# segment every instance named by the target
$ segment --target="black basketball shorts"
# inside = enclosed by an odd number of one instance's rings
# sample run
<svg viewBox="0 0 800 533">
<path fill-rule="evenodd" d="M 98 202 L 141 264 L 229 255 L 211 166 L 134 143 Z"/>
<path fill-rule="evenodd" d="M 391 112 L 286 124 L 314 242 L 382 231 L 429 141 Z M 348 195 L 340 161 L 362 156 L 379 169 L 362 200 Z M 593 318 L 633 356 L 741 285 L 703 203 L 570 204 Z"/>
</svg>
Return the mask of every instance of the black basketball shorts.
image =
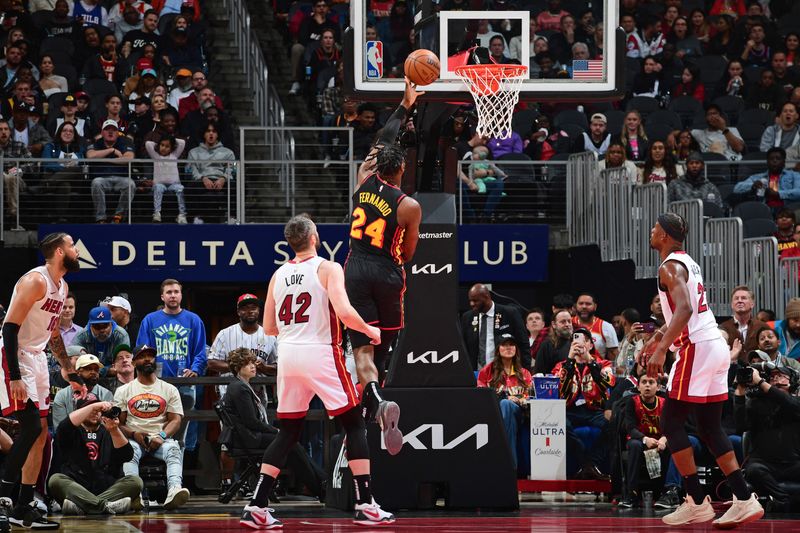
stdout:
<svg viewBox="0 0 800 533">
<path fill-rule="evenodd" d="M 345 285 L 347 294 L 351 304 L 368 324 L 378 327 L 382 330 L 397 331 L 403 328 L 403 298 L 405 291 L 405 274 L 403 268 L 386 260 L 350 255 L 345 266 Z M 359 332 L 350 331 L 349 335 L 354 349 L 369 344 L 369 338 Z"/>
</svg>

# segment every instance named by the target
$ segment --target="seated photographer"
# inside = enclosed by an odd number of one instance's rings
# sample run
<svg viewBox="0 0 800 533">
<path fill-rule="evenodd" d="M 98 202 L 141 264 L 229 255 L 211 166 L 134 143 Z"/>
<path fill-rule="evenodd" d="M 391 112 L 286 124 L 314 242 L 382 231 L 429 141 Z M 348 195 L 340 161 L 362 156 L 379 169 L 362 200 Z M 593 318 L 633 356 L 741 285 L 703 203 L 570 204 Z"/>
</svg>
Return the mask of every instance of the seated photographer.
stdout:
<svg viewBox="0 0 800 533">
<path fill-rule="evenodd" d="M 278 429 L 269 424 L 265 404 L 249 383 L 257 373 L 256 364 L 257 358 L 250 349 L 240 348 L 229 353 L 227 360 L 228 366 L 237 379 L 227 386 L 223 400 L 226 410 L 234 423 L 232 439 L 225 445 L 230 448 L 240 448 L 262 450 L 268 447 L 278 434 Z M 310 495 L 324 499 L 323 488 L 325 473 L 310 459 L 301 445 L 297 442 L 290 450 L 287 460 L 287 465 L 294 472 L 297 486 L 304 485 Z"/>
<path fill-rule="evenodd" d="M 72 412 L 57 427 L 56 438 L 63 460 L 60 473 L 56 473 L 48 480 L 49 494 L 60 504 L 64 515 L 125 514 L 130 508 L 141 509 L 140 493 L 144 484 L 138 476 L 122 476 L 122 464 L 132 458 L 133 449 L 119 427 L 119 409 L 109 402 L 93 400 L 79 400 L 78 409 Z"/>
<path fill-rule="evenodd" d="M 188 489 L 182 487 L 183 456 L 179 442 L 173 438 L 180 428 L 183 412 L 180 394 L 175 386 L 156 378 L 156 349 L 146 345 L 140 345 L 134 351 L 133 363 L 136 370 L 136 379 L 117 389 L 114 396 L 115 404 L 122 410 L 119 417 L 121 430 L 129 440 L 133 450 L 132 458 L 122 466 L 126 475 L 139 475 L 139 462 L 144 455 L 150 455 L 166 462 L 168 493 L 163 505 L 165 509 L 171 510 L 179 507 L 188 501 L 190 495 Z"/>
<path fill-rule="evenodd" d="M 580 327 L 575 329 L 567 360 L 555 364 L 553 374 L 559 377 L 559 397 L 566 400 L 567 428 L 570 440 L 575 438 L 574 428 L 588 426 L 600 429 L 601 433 L 591 450 L 591 461 L 583 457 L 581 471 L 577 473 L 577 478 L 607 479 L 602 471 L 607 469 L 607 456 L 609 439 L 608 420 L 604 410 L 609 399 L 609 392 L 616 382 L 611 362 L 601 358 L 595 349 L 593 337 L 588 329 Z"/>
<path fill-rule="evenodd" d="M 477 379 L 477 386 L 482 387 L 489 387 L 494 389 L 500 400 L 500 409 L 511 450 L 515 466 L 519 464 L 517 458 L 518 449 L 522 452 L 522 443 L 526 442 L 527 430 L 522 431 L 524 419 L 523 415 L 528 413 L 527 397 L 532 383 L 532 378 L 530 372 L 522 366 L 520 355 L 514 336 L 509 333 L 505 333 L 498 336 L 496 343 L 495 355 L 494 359 L 480 370 Z M 522 463 L 527 464 L 528 460 Z"/>
<path fill-rule="evenodd" d="M 113 402 L 113 394 L 108 390 L 98 384 L 100 372 L 103 366 L 100 361 L 94 354 L 84 354 L 79 357 L 75 363 L 75 367 L 76 371 L 83 381 L 87 388 L 87 392 L 92 395 L 97 401 L 104 402 Z M 76 402 L 73 396 L 75 393 L 71 387 L 66 387 L 58 391 L 53 401 L 52 410 L 53 426 L 58 427 L 76 407 Z"/>
<path fill-rule="evenodd" d="M 788 507 L 790 496 L 781 485 L 782 481 L 800 482 L 800 400 L 797 396 L 800 375 L 790 367 L 778 366 L 774 370 L 765 369 L 766 363 L 757 363 L 737 371 L 734 399 L 734 412 L 738 430 L 748 432 L 750 443 L 749 457 L 744 469 L 747 481 L 753 485 L 754 491 L 762 497 L 770 496 L 774 503 L 774 509 L 779 511 Z"/>
</svg>

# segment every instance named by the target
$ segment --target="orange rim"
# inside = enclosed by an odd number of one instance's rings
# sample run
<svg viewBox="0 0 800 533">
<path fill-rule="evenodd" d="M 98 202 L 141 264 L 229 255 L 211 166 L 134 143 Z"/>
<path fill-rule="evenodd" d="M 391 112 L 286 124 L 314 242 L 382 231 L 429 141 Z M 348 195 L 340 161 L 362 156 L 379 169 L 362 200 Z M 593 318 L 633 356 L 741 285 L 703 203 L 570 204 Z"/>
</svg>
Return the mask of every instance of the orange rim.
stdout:
<svg viewBox="0 0 800 533">
<path fill-rule="evenodd" d="M 479 78 L 490 79 L 501 79 L 514 78 L 526 75 L 529 69 L 522 65 L 494 64 L 477 64 L 475 65 L 465 65 L 456 67 L 454 71 L 458 75 L 471 81 Z"/>
</svg>

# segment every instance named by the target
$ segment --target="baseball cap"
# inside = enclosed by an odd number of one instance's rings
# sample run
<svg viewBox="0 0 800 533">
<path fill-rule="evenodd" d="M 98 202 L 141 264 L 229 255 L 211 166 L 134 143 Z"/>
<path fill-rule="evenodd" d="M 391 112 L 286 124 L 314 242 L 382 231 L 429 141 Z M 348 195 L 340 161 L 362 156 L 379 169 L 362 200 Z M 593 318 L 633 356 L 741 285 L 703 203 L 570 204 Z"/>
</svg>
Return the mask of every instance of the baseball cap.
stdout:
<svg viewBox="0 0 800 533">
<path fill-rule="evenodd" d="M 19 102 L 14 104 L 13 112 L 25 112 L 30 113 L 34 111 L 34 107 L 31 105 L 24 102 Z"/>
<path fill-rule="evenodd" d="M 156 357 L 157 354 L 156 349 L 146 344 L 140 344 L 142 345 L 137 345 L 133 352 L 133 360 L 144 354 L 149 353 Z"/>
<path fill-rule="evenodd" d="M 107 120 L 103 122 L 102 127 L 103 130 L 109 127 L 114 127 L 115 129 L 119 129 L 118 123 L 115 120 L 111 119 L 107 119 Z"/>
<path fill-rule="evenodd" d="M 146 69 L 153 69 L 154 65 L 153 61 L 149 58 L 143 57 L 145 58 L 141 58 L 137 61 L 135 66 L 137 71 L 142 71 Z"/>
<path fill-rule="evenodd" d="M 686 159 L 687 162 L 693 161 L 697 161 L 702 162 L 704 161 L 700 153 L 696 151 L 691 151 L 693 152 L 689 153 Z"/>
<path fill-rule="evenodd" d="M 110 311 L 106 307 L 98 306 L 99 307 L 92 308 L 89 313 L 89 319 L 87 325 L 98 324 L 106 324 L 112 322 Z"/>
<path fill-rule="evenodd" d="M 77 106 L 77 101 L 74 95 L 67 95 L 64 99 L 62 105 L 71 106 Z"/>
<path fill-rule="evenodd" d="M 121 352 L 124 351 L 128 352 L 133 353 L 133 351 L 130 346 L 131 345 L 125 344 L 121 344 L 116 347 L 115 348 L 112 353 L 112 360 L 115 360 L 117 355 Z"/>
<path fill-rule="evenodd" d="M 769 355 L 765 352 L 761 350 L 754 350 L 748 353 L 748 361 L 752 361 L 755 357 L 762 361 L 767 362 L 771 360 Z"/>
<path fill-rule="evenodd" d="M 496 344 L 501 344 L 505 342 L 515 342 L 515 339 L 513 335 L 509 333 L 503 333 L 499 335 L 498 335 L 496 339 Z"/>
<path fill-rule="evenodd" d="M 147 96 L 143 95 L 133 100 L 134 105 L 138 105 L 143 104 L 149 105 L 151 104 L 151 100 Z"/>
<path fill-rule="evenodd" d="M 105 306 L 119 307 L 124 309 L 131 314 L 132 308 L 128 300 L 120 296 L 113 296 L 108 299 L 104 303 Z"/>
<path fill-rule="evenodd" d="M 82 354 L 78 359 L 75 364 L 75 369 L 78 370 L 84 367 L 92 365 L 98 365 L 101 369 L 103 366 L 100 361 L 95 355 L 91 354 Z"/>
<path fill-rule="evenodd" d="M 75 402 L 76 409 L 80 409 L 89 405 L 96 403 L 100 401 L 96 394 L 92 393 L 88 393 L 85 398 L 80 399 Z M 75 391 L 76 393 L 80 391 Z"/>
<path fill-rule="evenodd" d="M 253 294 L 249 293 L 244 294 L 240 295 L 237 301 L 237 308 L 250 303 L 254 303 L 260 306 L 263 305 L 261 301 L 258 297 Z"/>
<path fill-rule="evenodd" d="M 591 116 L 590 121 L 594 121 L 596 120 L 601 122 L 605 124 L 607 124 L 607 118 L 604 114 L 600 113 L 596 113 Z"/>
<path fill-rule="evenodd" d="M 192 71 L 188 69 L 184 68 L 180 68 L 176 73 L 176 77 L 192 77 Z"/>
<path fill-rule="evenodd" d="M 144 76 L 151 75 L 149 76 L 157 77 L 157 74 L 155 70 L 151 68 L 148 68 L 141 71 L 141 75 Z"/>
<path fill-rule="evenodd" d="M 75 99 L 78 100 L 84 99 L 86 100 L 90 100 L 90 96 L 86 92 L 82 91 L 77 91 L 74 95 Z"/>
</svg>

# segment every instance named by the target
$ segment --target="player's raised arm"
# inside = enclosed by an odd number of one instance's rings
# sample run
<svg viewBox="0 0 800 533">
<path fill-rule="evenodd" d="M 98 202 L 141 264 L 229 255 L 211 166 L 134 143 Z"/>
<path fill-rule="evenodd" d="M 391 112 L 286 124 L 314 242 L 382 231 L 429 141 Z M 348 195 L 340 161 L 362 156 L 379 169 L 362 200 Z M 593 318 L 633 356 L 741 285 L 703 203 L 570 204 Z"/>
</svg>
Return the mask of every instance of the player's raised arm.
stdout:
<svg viewBox="0 0 800 533">
<path fill-rule="evenodd" d="M 363 319 L 351 305 L 345 289 L 343 269 L 337 262 L 326 261 L 319 266 L 318 274 L 320 282 L 327 291 L 329 300 L 340 320 L 349 328 L 363 333 L 369 337 L 374 345 L 380 344 L 380 330 L 365 323 Z"/>
<path fill-rule="evenodd" d="M 274 291 L 275 277 L 274 274 L 270 281 L 267 295 L 264 307 L 263 328 L 264 332 L 268 335 L 277 336 L 279 332 L 278 331 L 275 315 L 276 303 L 274 297 Z"/>
<path fill-rule="evenodd" d="M 412 84 L 408 78 L 405 78 L 405 89 L 403 98 L 399 106 L 389 118 L 381 131 L 379 138 L 374 144 L 364 161 L 359 168 L 357 186 L 360 186 L 363 181 L 375 170 L 375 157 L 382 147 L 394 143 L 398 135 L 400 128 L 406 122 L 406 114 L 414 104 L 418 96 L 425 94 L 416 90 L 416 85 Z"/>
</svg>

